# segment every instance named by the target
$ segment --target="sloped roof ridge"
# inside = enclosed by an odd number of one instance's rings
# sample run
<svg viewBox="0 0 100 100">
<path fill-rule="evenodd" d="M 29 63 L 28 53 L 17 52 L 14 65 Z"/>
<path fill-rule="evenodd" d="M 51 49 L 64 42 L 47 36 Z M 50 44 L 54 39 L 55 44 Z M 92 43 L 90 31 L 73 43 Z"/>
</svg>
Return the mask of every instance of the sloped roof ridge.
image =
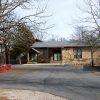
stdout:
<svg viewBox="0 0 100 100">
<path fill-rule="evenodd" d="M 83 43 L 81 42 L 77 42 L 73 41 L 75 42 L 65 41 L 45 41 L 43 42 L 38 42 L 34 43 L 32 47 L 69 47 L 82 46 L 87 46 Z"/>
</svg>

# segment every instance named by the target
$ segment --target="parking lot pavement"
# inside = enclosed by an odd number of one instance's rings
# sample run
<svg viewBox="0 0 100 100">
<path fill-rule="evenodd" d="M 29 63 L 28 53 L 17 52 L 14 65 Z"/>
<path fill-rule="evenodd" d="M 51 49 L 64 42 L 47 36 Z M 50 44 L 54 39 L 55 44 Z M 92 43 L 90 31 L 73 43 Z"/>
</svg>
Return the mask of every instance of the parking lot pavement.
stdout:
<svg viewBox="0 0 100 100">
<path fill-rule="evenodd" d="M 64 97 L 69 99 L 70 100 L 100 100 L 100 75 L 97 75 L 95 74 L 91 71 L 85 71 L 80 67 L 80 68 L 76 66 L 66 65 L 21 65 L 23 66 L 19 65 L 15 66 L 14 64 L 14 69 L 11 71 L 4 73 L 0 74 L 0 88 L 6 88 L 21 89 L 25 89 L 32 90 L 41 91 Z"/>
</svg>

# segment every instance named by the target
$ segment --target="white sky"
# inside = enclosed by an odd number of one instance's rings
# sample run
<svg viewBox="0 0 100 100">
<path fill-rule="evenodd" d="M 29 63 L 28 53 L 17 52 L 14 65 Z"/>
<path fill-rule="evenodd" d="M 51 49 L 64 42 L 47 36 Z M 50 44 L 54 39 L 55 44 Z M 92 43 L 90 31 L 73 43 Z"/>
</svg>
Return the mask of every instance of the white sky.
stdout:
<svg viewBox="0 0 100 100">
<path fill-rule="evenodd" d="M 50 25 L 55 24 L 53 28 L 48 30 L 49 37 L 54 35 L 56 37 L 63 37 L 67 39 L 69 39 L 74 32 L 74 28 L 72 27 L 75 26 L 71 24 L 76 23 L 75 20 L 82 16 L 82 12 L 77 8 L 77 5 L 81 7 L 83 7 L 84 3 L 83 5 L 83 0 L 48 0 L 47 12 L 49 13 L 53 13 L 53 14 L 49 19 L 48 24 Z M 17 11 L 18 13 L 23 15 L 27 13 L 28 12 L 21 12 Z M 30 13 L 32 13 L 31 10 Z"/>
<path fill-rule="evenodd" d="M 49 23 L 53 23 L 55 24 L 54 28 L 50 29 L 49 32 L 49 33 L 54 34 L 59 37 L 63 37 L 67 39 L 69 39 L 71 36 L 72 33 L 73 35 L 74 29 L 72 24 L 77 22 L 75 21 L 82 13 L 78 8 L 77 6 L 83 6 L 83 2 L 82 1 L 84 0 L 49 0 L 48 9 L 51 10 L 49 11 L 54 13 L 52 17 L 50 19 Z"/>
</svg>

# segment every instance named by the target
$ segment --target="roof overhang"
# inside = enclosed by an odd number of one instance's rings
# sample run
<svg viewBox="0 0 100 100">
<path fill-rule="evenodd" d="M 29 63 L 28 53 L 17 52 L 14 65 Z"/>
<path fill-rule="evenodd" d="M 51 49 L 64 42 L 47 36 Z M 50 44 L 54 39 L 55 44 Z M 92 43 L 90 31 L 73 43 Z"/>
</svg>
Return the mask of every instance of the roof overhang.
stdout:
<svg viewBox="0 0 100 100">
<path fill-rule="evenodd" d="M 41 53 L 39 51 L 34 48 L 31 49 L 33 50 L 37 53 Z"/>
</svg>

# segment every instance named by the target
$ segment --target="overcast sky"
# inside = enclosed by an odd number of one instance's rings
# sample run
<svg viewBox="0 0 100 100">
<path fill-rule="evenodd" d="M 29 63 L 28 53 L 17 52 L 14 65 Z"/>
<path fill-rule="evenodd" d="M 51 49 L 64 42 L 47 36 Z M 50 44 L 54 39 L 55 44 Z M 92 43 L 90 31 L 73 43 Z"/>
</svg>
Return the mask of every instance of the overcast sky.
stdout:
<svg viewBox="0 0 100 100">
<path fill-rule="evenodd" d="M 59 37 L 63 37 L 68 39 L 69 38 L 71 37 L 71 33 L 72 35 L 74 31 L 73 27 L 74 25 L 72 24 L 77 22 L 75 21 L 77 18 L 82 16 L 82 12 L 79 10 L 77 6 L 82 6 L 84 5 L 82 1 L 84 0 L 49 0 L 48 6 L 48 10 L 49 8 L 50 12 L 53 12 L 53 15 L 50 19 L 49 23 L 53 23 L 55 24 L 54 28 L 50 29 L 49 33 L 54 34 Z"/>
<path fill-rule="evenodd" d="M 83 0 L 48 0 L 47 12 L 49 13 L 53 13 L 51 17 L 49 19 L 48 24 L 50 25 L 54 24 L 54 27 L 53 28 L 48 30 L 49 37 L 52 36 L 59 37 L 63 37 L 67 39 L 69 39 L 74 32 L 74 29 L 72 24 L 75 23 L 75 20 L 82 16 L 82 12 L 76 7 L 78 6 L 83 7 L 84 3 L 83 5 Z M 22 12 L 16 11 L 20 13 L 18 14 L 23 14 L 23 15 L 27 13 L 28 12 Z M 31 11 L 30 12 L 31 14 Z"/>
</svg>

